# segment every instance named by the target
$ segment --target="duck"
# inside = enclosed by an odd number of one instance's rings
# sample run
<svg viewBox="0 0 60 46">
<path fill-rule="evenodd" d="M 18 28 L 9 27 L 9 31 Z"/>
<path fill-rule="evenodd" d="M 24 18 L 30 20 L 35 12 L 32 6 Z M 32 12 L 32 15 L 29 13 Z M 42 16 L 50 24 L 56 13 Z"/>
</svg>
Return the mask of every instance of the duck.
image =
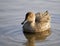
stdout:
<svg viewBox="0 0 60 46">
<path fill-rule="evenodd" d="M 51 27 L 50 22 L 51 18 L 49 13 L 50 12 L 46 11 L 43 13 L 37 12 L 36 14 L 33 12 L 27 12 L 24 20 L 21 24 L 23 25 L 22 29 L 23 27 L 23 32 L 27 32 L 28 34 L 31 33 L 40 33 L 41 35 L 48 36 L 52 33 L 50 31 Z"/>
</svg>

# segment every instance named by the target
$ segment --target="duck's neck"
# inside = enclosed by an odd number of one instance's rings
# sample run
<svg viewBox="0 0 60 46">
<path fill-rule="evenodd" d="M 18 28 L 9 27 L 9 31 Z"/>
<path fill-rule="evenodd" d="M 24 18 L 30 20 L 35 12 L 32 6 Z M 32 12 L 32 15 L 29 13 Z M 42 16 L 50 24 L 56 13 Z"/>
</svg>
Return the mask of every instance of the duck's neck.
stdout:
<svg viewBox="0 0 60 46">
<path fill-rule="evenodd" d="M 31 26 L 34 27 L 35 25 L 35 21 L 32 21 Z"/>
</svg>

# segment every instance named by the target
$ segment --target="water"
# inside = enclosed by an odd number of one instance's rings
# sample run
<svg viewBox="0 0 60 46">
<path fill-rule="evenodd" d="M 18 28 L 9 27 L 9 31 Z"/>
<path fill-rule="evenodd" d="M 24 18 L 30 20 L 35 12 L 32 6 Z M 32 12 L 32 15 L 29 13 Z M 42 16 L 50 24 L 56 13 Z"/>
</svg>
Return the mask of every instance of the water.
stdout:
<svg viewBox="0 0 60 46">
<path fill-rule="evenodd" d="M 23 34 L 22 29 L 22 25 L 20 24 L 23 20 L 25 16 L 25 15 L 28 11 L 39 12 L 45 12 L 47 9 L 51 15 L 51 28 L 52 34 L 48 37 L 46 41 L 42 42 L 38 41 L 35 42 L 34 45 L 31 45 L 33 46 L 35 45 L 36 46 L 59 46 L 60 44 L 60 0 L 0 0 L 0 46 L 25 46 L 27 45 L 23 44 L 27 42 L 27 40 Z"/>
</svg>

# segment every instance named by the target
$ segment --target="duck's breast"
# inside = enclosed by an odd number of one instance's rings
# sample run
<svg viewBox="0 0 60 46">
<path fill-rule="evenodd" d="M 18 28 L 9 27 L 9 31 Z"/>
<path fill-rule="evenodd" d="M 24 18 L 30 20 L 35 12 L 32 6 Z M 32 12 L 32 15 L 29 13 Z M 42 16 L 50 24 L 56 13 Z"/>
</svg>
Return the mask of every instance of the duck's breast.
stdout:
<svg viewBox="0 0 60 46">
<path fill-rule="evenodd" d="M 25 23 L 23 26 L 23 31 L 30 32 L 34 32 L 35 29 L 29 24 L 31 23 Z"/>
</svg>

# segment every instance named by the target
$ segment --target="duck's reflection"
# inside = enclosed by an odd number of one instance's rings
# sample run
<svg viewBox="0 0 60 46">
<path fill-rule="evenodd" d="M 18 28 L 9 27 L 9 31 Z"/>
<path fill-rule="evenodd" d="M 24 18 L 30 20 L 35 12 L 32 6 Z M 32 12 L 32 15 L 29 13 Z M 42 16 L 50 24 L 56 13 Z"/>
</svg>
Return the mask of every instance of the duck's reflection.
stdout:
<svg viewBox="0 0 60 46">
<path fill-rule="evenodd" d="M 35 43 L 34 45 L 35 41 L 35 38 L 33 34 L 29 35 L 31 34 L 25 34 L 25 35 L 28 40 L 26 44 L 26 46 L 35 46 Z"/>
<path fill-rule="evenodd" d="M 48 37 L 51 33 L 50 29 L 47 30 L 42 32 L 35 33 L 31 32 L 23 32 L 28 41 L 26 45 L 27 46 L 35 46 L 35 44 L 34 44 L 36 40 L 43 41 Z"/>
</svg>

